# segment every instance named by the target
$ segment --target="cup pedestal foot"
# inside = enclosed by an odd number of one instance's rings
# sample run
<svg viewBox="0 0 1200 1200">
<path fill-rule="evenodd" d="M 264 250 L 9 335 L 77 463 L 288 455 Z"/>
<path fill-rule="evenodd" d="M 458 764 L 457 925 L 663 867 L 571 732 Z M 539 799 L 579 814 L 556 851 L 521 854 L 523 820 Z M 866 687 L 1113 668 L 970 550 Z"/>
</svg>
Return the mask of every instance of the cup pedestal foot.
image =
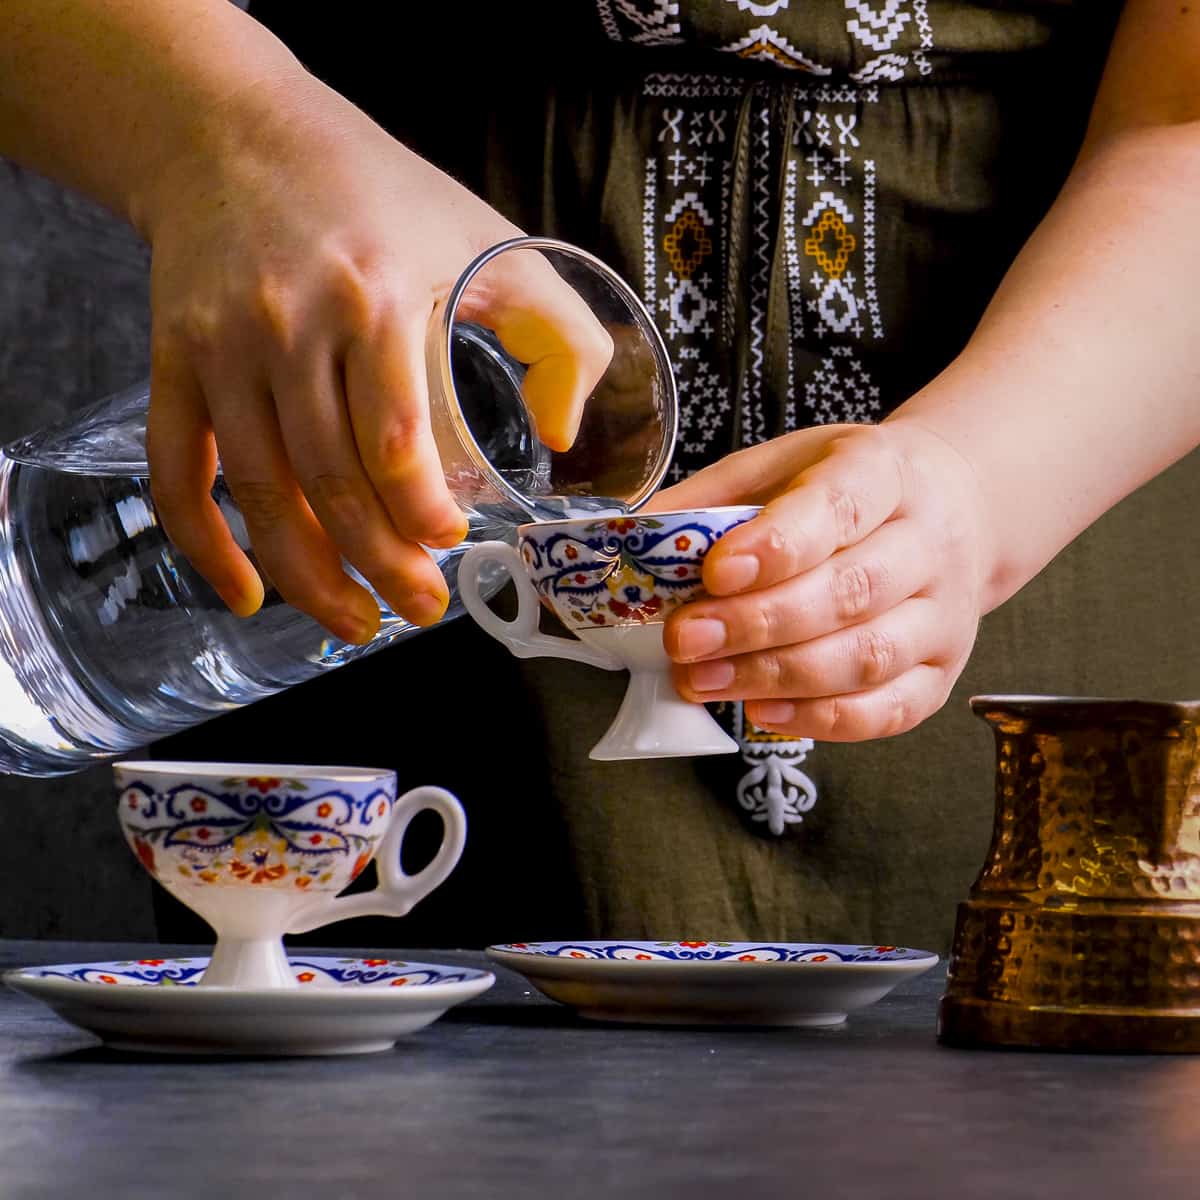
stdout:
<svg viewBox="0 0 1200 1200">
<path fill-rule="evenodd" d="M 605 735 L 592 750 L 589 757 L 597 761 L 615 761 L 656 758 L 717 755 L 737 752 L 739 746 L 719 725 L 702 705 L 682 700 L 675 689 L 668 669 L 633 669 L 621 708 Z"/>
<path fill-rule="evenodd" d="M 243 939 L 218 938 L 208 966 L 197 986 L 251 988 L 294 988 L 298 986 L 289 966 L 281 938 Z"/>
</svg>

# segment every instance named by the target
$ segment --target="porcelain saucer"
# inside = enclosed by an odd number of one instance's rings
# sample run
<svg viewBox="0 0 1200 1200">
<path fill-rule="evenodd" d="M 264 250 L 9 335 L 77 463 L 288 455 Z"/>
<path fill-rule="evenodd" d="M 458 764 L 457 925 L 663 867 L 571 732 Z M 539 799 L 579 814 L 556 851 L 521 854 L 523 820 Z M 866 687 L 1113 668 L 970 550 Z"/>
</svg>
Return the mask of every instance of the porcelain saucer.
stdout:
<svg viewBox="0 0 1200 1200">
<path fill-rule="evenodd" d="M 580 1015 L 598 1020 L 667 1024 L 821 1026 L 841 1024 L 850 1013 L 876 1002 L 902 982 L 919 976 L 938 962 L 937 954 L 895 946 L 691 941 L 586 941 L 570 942 L 511 943 L 487 948 L 490 959 L 519 973 L 546 996 L 575 1008 Z"/>
<path fill-rule="evenodd" d="M 355 1054 L 389 1050 L 399 1036 L 429 1025 L 448 1009 L 489 989 L 496 978 L 488 971 L 377 958 L 293 957 L 288 960 L 298 988 L 196 987 L 209 960 L 205 956 L 29 967 L 6 972 L 3 977 L 9 987 L 40 999 L 69 1022 L 100 1037 L 109 1047 L 146 1053 L 267 1056 Z"/>
</svg>

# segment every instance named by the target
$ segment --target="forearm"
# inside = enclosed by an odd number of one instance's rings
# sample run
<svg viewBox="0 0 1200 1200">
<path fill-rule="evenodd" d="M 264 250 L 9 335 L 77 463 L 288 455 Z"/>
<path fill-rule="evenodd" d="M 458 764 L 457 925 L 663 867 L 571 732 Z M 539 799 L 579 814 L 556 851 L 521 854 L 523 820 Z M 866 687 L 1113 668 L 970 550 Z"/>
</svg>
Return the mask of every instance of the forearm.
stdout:
<svg viewBox="0 0 1200 1200">
<path fill-rule="evenodd" d="M 1012 266 L 968 345 L 951 366 L 888 419 L 893 423 L 913 422 L 932 430 L 956 448 L 975 470 L 992 535 L 985 556 L 985 612 L 1004 601 L 1042 568 L 1059 550 L 1117 501 L 1200 443 L 1200 243 L 1195 221 L 1200 198 L 1200 122 L 1146 127 L 1100 141 L 1082 158 L 1055 204 Z"/>
<path fill-rule="evenodd" d="M 0 153 L 90 195 L 143 228 L 148 190 L 174 159 L 203 149 L 215 114 L 235 96 L 252 89 L 275 87 L 303 77 L 303 70 L 283 44 L 227 0 L 0 0 L 4 31 L 0 41 Z"/>
</svg>

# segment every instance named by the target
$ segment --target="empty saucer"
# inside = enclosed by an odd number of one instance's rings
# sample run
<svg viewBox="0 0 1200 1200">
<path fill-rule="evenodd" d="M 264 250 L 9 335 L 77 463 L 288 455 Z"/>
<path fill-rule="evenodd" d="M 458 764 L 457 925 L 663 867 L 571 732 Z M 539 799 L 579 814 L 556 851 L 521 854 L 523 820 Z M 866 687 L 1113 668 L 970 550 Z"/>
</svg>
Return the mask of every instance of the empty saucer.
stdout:
<svg viewBox="0 0 1200 1200">
<path fill-rule="evenodd" d="M 29 967 L 6 972 L 3 977 L 8 986 L 42 1000 L 67 1021 L 94 1034 L 113 1048 L 152 1053 L 273 1056 L 369 1053 L 391 1048 L 399 1036 L 425 1027 L 450 1008 L 489 989 L 496 978 L 488 971 L 375 958 L 298 957 L 287 960 L 299 986 L 295 988 L 196 987 L 209 960 L 205 956 Z"/>
<path fill-rule="evenodd" d="M 937 954 L 895 946 L 691 941 L 586 941 L 572 942 L 513 943 L 488 947 L 489 958 L 523 975 L 540 992 L 577 1010 L 580 1015 L 599 1020 L 667 1024 L 823 1026 L 841 1024 L 849 1013 L 876 1002 L 902 982 L 917 977 L 939 962 Z"/>
</svg>

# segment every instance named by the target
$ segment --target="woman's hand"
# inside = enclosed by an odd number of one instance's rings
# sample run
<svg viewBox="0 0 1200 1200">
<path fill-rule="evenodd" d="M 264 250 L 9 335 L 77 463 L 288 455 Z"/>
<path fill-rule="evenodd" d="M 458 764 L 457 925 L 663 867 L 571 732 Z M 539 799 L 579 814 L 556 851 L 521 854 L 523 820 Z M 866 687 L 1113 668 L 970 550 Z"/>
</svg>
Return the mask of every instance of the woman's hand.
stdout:
<svg viewBox="0 0 1200 1200">
<path fill-rule="evenodd" d="M 480 250 L 521 232 L 472 194 L 402 146 L 348 102 L 300 70 L 237 93 L 204 120 L 198 148 L 177 156 L 137 199 L 134 213 L 152 245 L 152 369 L 148 448 L 153 493 L 166 531 L 235 612 L 251 614 L 263 600 L 260 577 L 235 542 L 210 494 L 218 464 L 245 520 L 259 564 L 281 595 L 348 642 L 367 642 L 379 625 L 374 598 L 342 570 L 344 557 L 394 610 L 419 625 L 441 618 L 449 600 L 440 570 L 422 546 L 450 547 L 465 538 L 467 522 L 448 490 L 431 430 L 424 360 L 430 312 Z M 524 394 L 545 443 L 559 450 L 572 445 L 585 399 L 609 362 L 613 344 L 579 299 L 539 256 L 530 252 L 498 259 L 461 315 L 492 327 L 511 354 L 528 364 Z"/>
<path fill-rule="evenodd" d="M 763 729 L 828 741 L 853 741 L 896 734 L 911 728 L 942 706 L 971 651 L 981 613 L 989 533 L 974 472 L 960 453 L 920 425 L 896 420 L 879 426 L 835 426 L 807 429 L 734 454 L 658 495 L 650 507 L 658 511 L 748 503 L 766 505 L 759 517 L 723 536 L 704 561 L 703 578 L 708 595 L 672 613 L 664 634 L 680 694 L 692 701 L 746 700 L 746 716 Z"/>
</svg>

